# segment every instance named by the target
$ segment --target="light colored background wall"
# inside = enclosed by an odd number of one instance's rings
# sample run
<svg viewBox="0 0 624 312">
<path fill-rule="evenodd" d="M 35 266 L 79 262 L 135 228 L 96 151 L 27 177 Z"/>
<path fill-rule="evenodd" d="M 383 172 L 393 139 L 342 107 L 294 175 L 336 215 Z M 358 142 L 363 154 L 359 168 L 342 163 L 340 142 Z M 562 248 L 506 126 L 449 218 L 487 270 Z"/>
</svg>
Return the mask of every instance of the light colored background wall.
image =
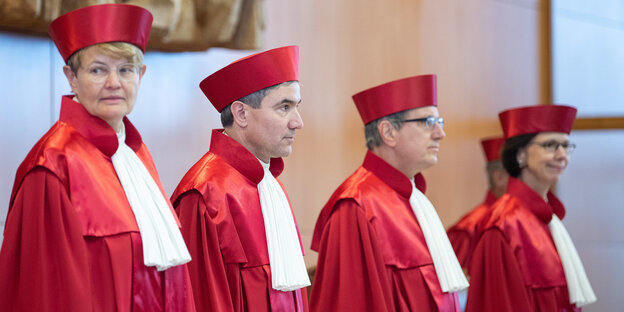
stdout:
<svg viewBox="0 0 624 312">
<path fill-rule="evenodd" d="M 606 130 L 602 131 L 574 131 L 570 138 L 579 146 L 572 156 L 570 164 L 559 184 L 557 190 L 567 209 L 566 225 L 584 263 L 598 298 L 597 302 L 583 311 L 623 311 L 621 289 L 624 289 L 624 229 L 621 225 L 624 215 L 623 191 L 624 187 L 624 130 Z M 554 101 L 558 103 L 569 103 L 579 107 L 579 115 L 583 117 L 604 116 L 624 116 L 624 43 L 624 2 L 615 0 L 607 0 L 592 2 L 577 0 L 555 0 L 552 7 L 553 43 L 553 87 Z"/>
<path fill-rule="evenodd" d="M 449 0 L 427 1 L 402 0 L 376 1 L 367 0 L 309 1 L 270 0 L 265 2 L 266 21 L 265 48 L 294 44 L 300 45 L 300 71 L 303 101 L 302 110 L 305 126 L 297 136 L 293 154 L 286 159 L 286 169 L 281 178 L 289 191 L 305 244 L 308 249 L 317 213 L 335 188 L 360 165 L 364 155 L 363 126 L 350 97 L 354 93 L 378 84 L 412 75 L 432 73 L 438 75 L 439 110 L 446 120 L 447 138 L 443 141 L 438 165 L 426 171 L 429 196 L 437 208 L 444 224 L 449 226 L 481 200 L 485 192 L 484 161 L 477 139 L 500 133 L 496 113 L 506 108 L 547 102 L 550 93 L 548 48 L 544 33 L 544 0 Z M 209 147 L 210 129 L 220 126 L 218 116 L 197 86 L 204 77 L 232 61 L 251 52 L 212 49 L 205 52 L 175 54 L 148 52 L 146 58 L 147 70 L 134 112 L 130 115 L 152 153 L 166 190 L 171 193 L 184 173 Z M 610 150 L 624 141 L 624 133 L 613 131 L 606 135 L 588 131 L 573 136 L 579 148 L 558 189 L 569 209 L 565 222 L 586 264 L 600 301 L 584 311 L 613 311 L 619 302 L 616 290 L 624 287 L 613 280 L 614 272 L 622 279 L 622 270 L 617 267 L 624 259 L 621 230 L 616 222 L 623 217 L 621 196 L 613 193 L 622 190 L 622 161 L 612 156 L 597 163 L 594 151 Z M 30 148 L 58 117 L 60 96 L 70 90 L 61 70 L 62 61 L 50 40 L 0 32 L 0 89 L 2 108 L 0 118 L 0 220 L 4 220 L 15 170 Z M 612 37 L 595 39 L 604 42 L 621 41 L 621 24 L 608 17 L 598 17 L 598 29 L 611 20 Z M 584 109 L 593 100 L 578 100 L 581 96 L 577 92 L 565 98 L 557 86 L 556 98 Z M 567 64 L 591 70 L 582 57 L 569 60 Z M 307 249 L 306 262 L 309 267 L 316 263 L 316 253 Z M 569 73 L 555 70 L 554 77 L 568 77 Z M 611 196 L 599 196 L 604 190 L 613 191 Z M 622 108 L 620 97 L 612 104 Z M 567 89 L 578 90 L 577 83 Z"/>
</svg>

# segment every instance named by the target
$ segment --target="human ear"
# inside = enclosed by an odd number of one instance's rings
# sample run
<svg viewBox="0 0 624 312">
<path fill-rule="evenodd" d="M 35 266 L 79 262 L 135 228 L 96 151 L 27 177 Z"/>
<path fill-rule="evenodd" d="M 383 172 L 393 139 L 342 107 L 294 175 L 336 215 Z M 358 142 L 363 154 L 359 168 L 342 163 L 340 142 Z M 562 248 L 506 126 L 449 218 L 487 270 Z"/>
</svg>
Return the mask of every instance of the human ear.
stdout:
<svg viewBox="0 0 624 312">
<path fill-rule="evenodd" d="M 379 132 L 381 138 L 384 143 L 385 144 L 392 147 L 396 146 L 397 142 L 397 129 L 393 126 L 391 122 L 387 120 L 381 120 L 378 125 L 377 129 Z"/>
<path fill-rule="evenodd" d="M 492 171 L 492 179 L 495 185 L 500 186 L 506 184 L 506 180 L 508 179 L 508 175 L 505 169 L 503 168 L 498 168 Z"/>
<path fill-rule="evenodd" d="M 523 148 L 519 150 L 516 156 L 516 159 L 520 168 L 522 169 L 522 168 L 526 167 L 527 163 L 527 157 L 528 157 L 527 153 L 526 148 Z"/>
<path fill-rule="evenodd" d="M 139 78 L 139 83 L 146 71 L 146 65 L 144 64 L 140 67 Z"/>
<path fill-rule="evenodd" d="M 63 71 L 69 83 L 73 93 L 76 94 L 77 84 L 78 86 L 76 73 L 73 72 L 69 66 L 65 65 L 64 67 L 63 65 Z"/>
<path fill-rule="evenodd" d="M 248 123 L 247 116 L 247 105 L 240 101 L 234 101 L 231 105 L 231 110 L 234 121 L 239 127 L 243 128 L 247 127 Z"/>
</svg>

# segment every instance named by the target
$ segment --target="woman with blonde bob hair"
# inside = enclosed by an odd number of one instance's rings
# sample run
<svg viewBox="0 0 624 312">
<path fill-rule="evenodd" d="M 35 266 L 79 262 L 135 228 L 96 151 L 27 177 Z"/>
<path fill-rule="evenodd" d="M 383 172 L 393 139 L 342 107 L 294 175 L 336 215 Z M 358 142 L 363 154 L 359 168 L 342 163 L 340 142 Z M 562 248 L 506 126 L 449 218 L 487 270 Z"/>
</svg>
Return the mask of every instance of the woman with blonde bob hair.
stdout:
<svg viewBox="0 0 624 312">
<path fill-rule="evenodd" d="M 0 307 L 5 311 L 195 311 L 187 266 L 190 256 L 180 232 L 179 224 L 161 184 L 152 159 L 137 130 L 126 117 L 134 107 L 141 79 L 146 71 L 143 56 L 152 22 L 152 15 L 144 8 L 122 4 L 106 4 L 82 8 L 61 16 L 51 23 L 49 32 L 67 65 L 62 68 L 74 94 L 63 96 L 59 120 L 35 145 L 18 168 L 9 207 L 0 259 Z"/>
<path fill-rule="evenodd" d="M 577 109 L 561 105 L 541 105 L 516 108 L 501 112 L 499 116 L 506 140 L 502 148 L 502 163 L 510 176 L 506 193 L 493 204 L 489 214 L 480 225 L 481 234 L 473 254 L 470 269 L 471 277 L 466 312 L 542 311 L 581 311 L 581 306 L 594 302 L 596 298 L 574 245 L 561 221 L 565 214 L 565 207 L 550 190 L 556 183 L 568 164 L 570 154 L 576 146 L 568 140 Z"/>
</svg>

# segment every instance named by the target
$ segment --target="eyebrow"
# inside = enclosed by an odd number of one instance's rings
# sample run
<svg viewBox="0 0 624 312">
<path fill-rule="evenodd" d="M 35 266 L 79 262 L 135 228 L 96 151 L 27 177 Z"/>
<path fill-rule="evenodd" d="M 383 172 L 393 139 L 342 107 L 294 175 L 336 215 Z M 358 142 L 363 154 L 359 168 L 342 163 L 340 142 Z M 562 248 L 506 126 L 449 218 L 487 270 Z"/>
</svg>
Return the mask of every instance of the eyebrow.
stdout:
<svg viewBox="0 0 624 312">
<path fill-rule="evenodd" d="M 299 99 L 299 101 L 292 100 L 292 99 L 285 98 L 278 102 L 273 105 L 274 106 L 278 106 L 284 104 L 294 104 L 292 105 L 300 104 L 302 101 L 302 99 Z"/>
<path fill-rule="evenodd" d="M 95 64 L 109 66 L 106 62 L 98 59 L 94 59 L 88 66 L 94 65 Z M 120 64 L 119 65 L 133 64 L 131 63 L 133 62 L 128 61 Z"/>
<path fill-rule="evenodd" d="M 93 60 L 91 64 L 88 65 L 92 65 L 95 64 L 102 65 L 109 65 L 104 62 L 96 59 L 97 60 Z"/>
<path fill-rule="evenodd" d="M 427 116 L 417 117 L 407 118 L 406 116 L 406 119 L 421 119 L 433 117 L 434 118 L 440 118 L 440 116 L 431 115 L 425 115 Z"/>
</svg>

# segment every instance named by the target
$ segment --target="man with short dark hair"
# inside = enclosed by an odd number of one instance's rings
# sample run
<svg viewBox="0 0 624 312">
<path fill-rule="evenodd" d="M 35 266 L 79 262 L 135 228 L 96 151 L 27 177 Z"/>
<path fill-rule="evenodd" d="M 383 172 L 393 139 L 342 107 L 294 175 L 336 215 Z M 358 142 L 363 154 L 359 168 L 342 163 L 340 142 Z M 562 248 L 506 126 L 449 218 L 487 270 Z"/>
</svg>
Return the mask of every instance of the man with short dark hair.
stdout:
<svg viewBox="0 0 624 312">
<path fill-rule="evenodd" d="M 183 227 L 182 232 L 193 259 L 189 266 L 197 311 L 308 311 L 305 287 L 310 284 L 305 266 L 300 238 L 291 208 L 282 185 L 276 178 L 284 168 L 283 158 L 291 153 L 296 131 L 304 126 L 298 110 L 301 99 L 298 78 L 298 47 L 290 46 L 266 51 L 239 60 L 210 75 L 199 86 L 220 114 L 224 129 L 213 130 L 210 149 L 186 174 L 171 197 Z"/>
<path fill-rule="evenodd" d="M 318 265 L 311 295 L 311 311 L 459 311 L 457 296 L 454 292 L 468 286 L 435 209 L 423 193 L 425 188 L 422 171 L 436 164 L 441 140 L 446 136 L 443 130 L 443 118 L 439 117 L 436 98 L 436 76 L 425 75 L 396 80 L 358 93 L 352 97 L 365 124 L 366 145 L 369 149 L 362 165 L 333 194 L 321 212 L 314 231 L 311 248 L 319 252 Z"/>
</svg>

